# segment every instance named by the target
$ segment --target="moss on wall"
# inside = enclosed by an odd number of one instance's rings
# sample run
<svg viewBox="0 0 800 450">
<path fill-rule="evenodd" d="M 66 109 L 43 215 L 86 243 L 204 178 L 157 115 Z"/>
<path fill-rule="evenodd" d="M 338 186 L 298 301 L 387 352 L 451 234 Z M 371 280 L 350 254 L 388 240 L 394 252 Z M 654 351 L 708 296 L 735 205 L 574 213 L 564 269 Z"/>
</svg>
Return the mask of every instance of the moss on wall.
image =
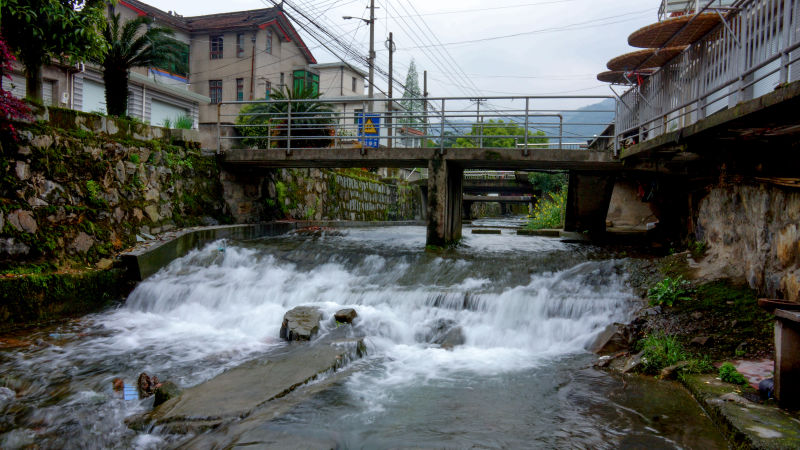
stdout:
<svg viewBox="0 0 800 450">
<path fill-rule="evenodd" d="M 104 306 L 121 299 L 130 291 L 132 285 L 126 281 L 124 271 L 117 269 L 110 270 L 92 270 L 75 273 L 59 273 L 33 274 L 9 278 L 0 278 L 0 332 L 28 324 L 96 311 Z"/>
</svg>

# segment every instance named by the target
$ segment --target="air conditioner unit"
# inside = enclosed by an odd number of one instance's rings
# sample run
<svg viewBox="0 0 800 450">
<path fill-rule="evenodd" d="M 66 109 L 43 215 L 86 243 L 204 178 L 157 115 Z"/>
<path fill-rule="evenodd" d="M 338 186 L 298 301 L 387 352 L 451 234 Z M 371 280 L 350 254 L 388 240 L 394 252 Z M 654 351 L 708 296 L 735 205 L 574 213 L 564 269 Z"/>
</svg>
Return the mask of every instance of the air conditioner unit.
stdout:
<svg viewBox="0 0 800 450">
<path fill-rule="evenodd" d="M 75 64 L 75 68 L 79 71 L 77 72 L 83 73 L 85 70 L 85 64 L 84 62 L 80 62 Z"/>
<path fill-rule="evenodd" d="M 69 100 L 69 93 L 67 92 L 63 92 L 61 96 L 61 104 L 68 104 Z"/>
</svg>

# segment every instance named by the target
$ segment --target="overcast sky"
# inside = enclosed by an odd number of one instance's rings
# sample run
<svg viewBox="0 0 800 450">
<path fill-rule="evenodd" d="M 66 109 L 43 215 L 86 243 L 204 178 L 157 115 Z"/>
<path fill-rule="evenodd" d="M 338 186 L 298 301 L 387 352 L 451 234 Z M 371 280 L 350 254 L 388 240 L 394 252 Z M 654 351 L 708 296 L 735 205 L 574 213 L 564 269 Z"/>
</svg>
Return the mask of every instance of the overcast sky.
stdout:
<svg viewBox="0 0 800 450">
<path fill-rule="evenodd" d="M 482 96 L 559 94 L 572 95 L 611 94 L 607 85 L 596 80 L 596 74 L 604 70 L 608 59 L 633 50 L 627 44 L 627 36 L 636 29 L 656 21 L 660 0 L 402 0 L 376 0 L 376 33 L 377 65 L 388 67 L 388 54 L 383 43 L 392 31 L 397 49 L 395 56 L 395 77 L 404 81 L 409 63 L 414 58 L 422 80 L 422 70 L 428 70 L 430 96 L 473 96 L 478 91 Z M 366 55 L 369 37 L 368 26 L 360 21 L 341 19 L 344 15 L 369 17 L 368 0 L 289 0 L 334 32 L 350 41 Z M 260 8 L 273 5 L 269 0 L 150 0 L 149 3 L 161 9 L 187 16 Z M 321 47 L 319 43 L 301 31 L 305 40 L 319 62 L 331 62 L 339 60 Z M 376 81 L 376 85 L 385 90 L 385 81 Z"/>
</svg>

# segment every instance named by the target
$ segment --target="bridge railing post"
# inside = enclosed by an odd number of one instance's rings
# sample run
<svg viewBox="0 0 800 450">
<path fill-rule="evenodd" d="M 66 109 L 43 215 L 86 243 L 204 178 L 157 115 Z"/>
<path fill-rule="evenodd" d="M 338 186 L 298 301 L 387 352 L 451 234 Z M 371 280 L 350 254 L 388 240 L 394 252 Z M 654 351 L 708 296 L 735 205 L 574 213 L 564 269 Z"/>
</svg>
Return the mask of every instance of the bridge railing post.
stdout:
<svg viewBox="0 0 800 450">
<path fill-rule="evenodd" d="M 529 154 L 528 142 L 529 128 L 529 116 L 530 98 L 525 98 L 525 113 L 524 146 L 523 155 L 527 157 Z"/>
<path fill-rule="evenodd" d="M 288 105 L 287 112 L 288 112 L 287 123 L 287 143 L 286 154 L 290 156 L 292 152 L 291 147 L 291 129 L 292 121 L 291 117 L 292 111 L 292 105 L 291 101 L 287 101 Z"/>
<path fill-rule="evenodd" d="M 439 151 L 440 155 L 444 155 L 444 135 L 445 113 L 445 100 L 443 97 L 441 100 L 441 109 L 440 132 L 440 146 Z"/>
</svg>

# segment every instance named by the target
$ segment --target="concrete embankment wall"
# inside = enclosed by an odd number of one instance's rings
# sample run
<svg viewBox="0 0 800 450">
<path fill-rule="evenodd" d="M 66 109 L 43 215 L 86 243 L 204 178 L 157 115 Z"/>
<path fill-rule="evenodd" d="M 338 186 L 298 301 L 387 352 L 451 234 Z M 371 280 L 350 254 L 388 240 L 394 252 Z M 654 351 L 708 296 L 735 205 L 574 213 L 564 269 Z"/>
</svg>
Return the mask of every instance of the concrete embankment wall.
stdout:
<svg viewBox="0 0 800 450">
<path fill-rule="evenodd" d="M 713 187 L 699 203 L 696 214 L 696 238 L 708 244 L 708 253 L 703 265 L 705 271 L 736 278 L 746 279 L 750 286 L 766 296 L 800 301 L 800 191 L 772 185 L 756 185 L 732 184 L 725 186 Z"/>
</svg>

